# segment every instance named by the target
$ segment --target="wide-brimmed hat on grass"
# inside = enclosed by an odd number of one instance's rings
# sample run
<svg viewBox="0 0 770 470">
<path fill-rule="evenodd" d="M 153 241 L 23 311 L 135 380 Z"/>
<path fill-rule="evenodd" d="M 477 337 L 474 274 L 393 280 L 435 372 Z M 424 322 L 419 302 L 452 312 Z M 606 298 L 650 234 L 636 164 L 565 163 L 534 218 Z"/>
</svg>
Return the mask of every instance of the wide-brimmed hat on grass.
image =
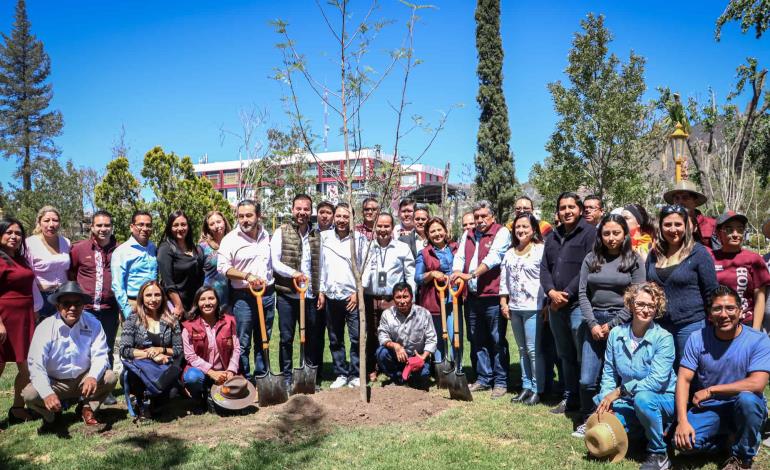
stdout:
<svg viewBox="0 0 770 470">
<path fill-rule="evenodd" d="M 663 198 L 669 204 L 674 204 L 674 194 L 681 192 L 686 192 L 691 194 L 696 199 L 696 207 L 705 204 L 707 201 L 707 197 L 697 189 L 697 186 L 692 182 L 688 180 L 681 180 L 672 187 L 671 189 L 664 193 Z"/>
<path fill-rule="evenodd" d="M 623 425 L 615 415 L 605 411 L 601 416 L 595 413 L 591 415 L 586 423 L 585 444 L 590 455 L 597 458 L 606 459 L 614 463 L 618 462 L 624 458 L 628 450 L 628 437 Z"/>
<path fill-rule="evenodd" d="M 241 376 L 236 376 L 220 385 L 212 385 L 210 392 L 211 398 L 216 405 L 225 409 L 232 410 L 240 410 L 248 407 L 254 404 L 256 395 L 256 391 L 254 385 Z"/>
</svg>

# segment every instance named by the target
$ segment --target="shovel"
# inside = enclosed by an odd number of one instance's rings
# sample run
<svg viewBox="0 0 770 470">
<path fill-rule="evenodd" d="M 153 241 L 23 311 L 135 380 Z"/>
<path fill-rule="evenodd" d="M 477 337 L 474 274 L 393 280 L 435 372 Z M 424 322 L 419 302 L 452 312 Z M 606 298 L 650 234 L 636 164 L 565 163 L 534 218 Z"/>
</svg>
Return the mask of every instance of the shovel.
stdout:
<svg viewBox="0 0 770 470">
<path fill-rule="evenodd" d="M 264 284 L 259 292 L 249 285 L 249 289 L 256 298 L 261 332 L 263 358 L 266 365 L 266 371 L 264 375 L 259 376 L 255 376 L 258 393 L 258 398 L 260 406 L 269 406 L 283 403 L 288 400 L 288 393 L 284 381 L 284 375 L 276 375 L 272 373 L 269 357 L 269 340 L 267 336 L 263 303 L 262 298 L 266 288 Z"/>
<path fill-rule="evenodd" d="M 434 363 L 436 372 L 437 382 L 437 387 L 443 389 L 449 388 L 446 377 L 454 368 L 454 363 L 448 360 L 448 337 L 446 313 L 446 297 L 445 292 L 448 286 L 448 279 L 446 276 L 441 280 L 434 278 L 434 284 L 439 293 L 441 311 L 442 331 L 442 335 L 441 339 L 444 344 L 444 355 L 440 361 Z"/>
<path fill-rule="evenodd" d="M 293 369 L 293 387 L 292 394 L 314 394 L 315 390 L 316 378 L 318 366 L 311 366 L 306 363 L 305 358 L 306 328 L 305 330 L 305 294 L 307 289 L 307 285 L 304 286 L 298 285 L 296 277 L 293 281 L 299 297 L 300 313 L 299 317 L 300 343 L 300 351 L 299 349 L 300 362 L 299 367 Z"/>
<path fill-rule="evenodd" d="M 473 401 L 472 396 L 468 386 L 467 378 L 462 371 L 462 356 L 460 350 L 460 341 L 459 324 L 460 318 L 458 304 L 458 298 L 464 286 L 464 281 L 461 279 L 457 279 L 456 284 L 457 288 L 449 287 L 453 303 L 453 328 L 454 332 L 453 339 L 453 357 L 456 367 L 445 374 L 445 379 L 448 385 L 451 400 Z"/>
</svg>

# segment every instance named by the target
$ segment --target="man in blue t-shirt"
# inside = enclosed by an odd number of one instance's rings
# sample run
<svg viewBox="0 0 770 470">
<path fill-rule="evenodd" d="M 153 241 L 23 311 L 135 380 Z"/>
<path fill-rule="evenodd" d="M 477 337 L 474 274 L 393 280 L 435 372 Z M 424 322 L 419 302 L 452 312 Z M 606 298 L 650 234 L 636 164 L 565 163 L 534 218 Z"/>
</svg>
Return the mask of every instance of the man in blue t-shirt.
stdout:
<svg viewBox="0 0 770 470">
<path fill-rule="evenodd" d="M 761 441 L 760 432 L 767 415 L 763 390 L 767 386 L 770 375 L 770 337 L 741 323 L 741 304 L 739 295 L 729 287 L 720 286 L 712 295 L 708 310 L 711 325 L 692 334 L 686 344 L 679 368 L 675 399 L 678 423 L 675 434 L 675 442 L 678 448 L 684 450 L 715 450 L 720 444 L 728 441 L 728 435 L 735 436 L 731 448 L 731 456 L 723 469 L 750 469 Z M 691 408 L 687 410 L 691 391 L 694 391 Z"/>
</svg>

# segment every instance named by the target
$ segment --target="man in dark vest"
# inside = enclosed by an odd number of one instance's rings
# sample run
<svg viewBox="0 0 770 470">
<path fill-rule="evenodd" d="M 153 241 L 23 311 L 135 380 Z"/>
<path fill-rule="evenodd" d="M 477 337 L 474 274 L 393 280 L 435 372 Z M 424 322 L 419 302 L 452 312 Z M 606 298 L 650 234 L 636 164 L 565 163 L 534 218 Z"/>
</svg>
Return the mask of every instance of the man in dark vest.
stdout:
<svg viewBox="0 0 770 470">
<path fill-rule="evenodd" d="M 276 230 L 271 240 L 271 254 L 277 294 L 276 304 L 279 317 L 280 341 L 279 359 L 282 372 L 284 374 L 288 389 L 291 389 L 293 344 L 296 327 L 299 319 L 299 297 L 294 285 L 295 279 L 299 285 L 306 285 L 305 300 L 306 332 L 305 361 L 311 365 L 321 366 L 325 327 L 325 316 L 317 312 L 317 297 L 319 292 L 320 254 L 320 232 L 309 225 L 312 208 L 312 200 L 307 194 L 300 194 L 294 197 L 292 204 L 292 220 Z M 317 379 L 320 383 L 321 378 L 319 373 Z"/>
<path fill-rule="evenodd" d="M 469 311 L 467 329 L 471 343 L 471 354 L 476 356 L 476 382 L 470 386 L 470 391 L 481 391 L 493 388 L 491 398 L 501 398 L 507 391 L 508 366 L 509 362 L 508 344 L 506 338 L 507 321 L 501 314 L 499 300 L 500 264 L 511 243 L 511 235 L 509 230 L 496 222 L 492 204 L 488 201 L 483 200 L 476 202 L 473 211 L 476 227 L 463 233 L 453 261 L 452 281 L 460 278 L 465 281 L 467 290 L 467 307 Z"/>
</svg>

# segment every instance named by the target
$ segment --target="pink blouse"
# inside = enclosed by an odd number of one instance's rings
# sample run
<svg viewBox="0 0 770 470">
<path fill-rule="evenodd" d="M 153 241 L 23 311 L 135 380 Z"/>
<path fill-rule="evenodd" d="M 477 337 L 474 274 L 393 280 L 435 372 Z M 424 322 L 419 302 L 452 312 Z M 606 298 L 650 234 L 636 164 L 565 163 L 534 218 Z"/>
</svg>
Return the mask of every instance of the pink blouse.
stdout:
<svg viewBox="0 0 770 470">
<path fill-rule="evenodd" d="M 233 351 L 227 368 L 225 368 L 216 346 L 216 339 L 214 331 L 208 323 L 204 321 L 203 323 L 207 337 L 207 345 L 208 347 L 206 357 L 202 358 L 196 354 L 188 333 L 187 329 L 183 328 L 182 333 L 183 348 L 186 361 L 192 367 L 200 369 L 204 374 L 211 370 L 219 371 L 226 370 L 238 374 L 240 351 L 240 346 L 237 335 L 232 335 L 233 345 Z"/>
<path fill-rule="evenodd" d="M 67 272 L 70 266 L 70 242 L 66 237 L 59 236 L 59 245 L 60 253 L 54 254 L 50 252 L 44 243 L 41 235 L 34 235 L 26 238 L 27 250 L 27 260 L 35 275 L 38 284 L 41 291 L 48 292 L 57 288 L 68 280 Z"/>
</svg>

